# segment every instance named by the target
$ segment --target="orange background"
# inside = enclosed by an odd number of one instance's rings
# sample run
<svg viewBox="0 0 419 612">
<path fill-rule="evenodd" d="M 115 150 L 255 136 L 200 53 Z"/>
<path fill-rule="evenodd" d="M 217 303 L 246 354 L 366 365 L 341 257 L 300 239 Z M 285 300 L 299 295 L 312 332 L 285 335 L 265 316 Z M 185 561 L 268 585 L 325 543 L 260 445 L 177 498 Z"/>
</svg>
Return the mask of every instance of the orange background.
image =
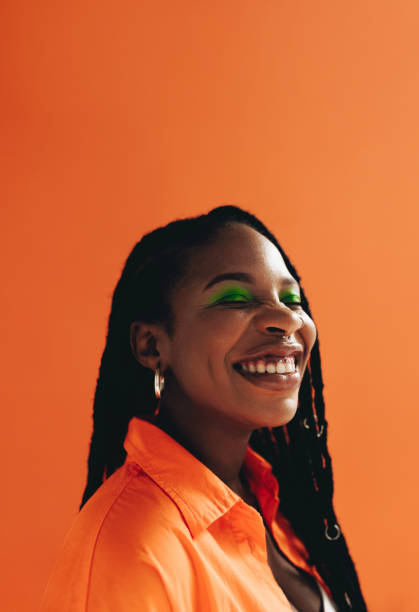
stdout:
<svg viewBox="0 0 419 612">
<path fill-rule="evenodd" d="M 2 609 L 15 612 L 36 610 L 58 550 L 78 508 L 85 482 L 93 397 L 112 294 L 128 252 L 143 233 L 176 217 L 200 213 L 222 203 L 235 203 L 257 214 L 275 232 L 300 274 L 319 330 L 335 482 L 335 503 L 371 612 L 413 611 L 417 609 L 418 491 L 416 474 L 419 419 L 416 384 L 417 308 L 417 241 L 419 177 L 419 7 L 416 1 L 257 0 L 73 2 L 5 0 L 1 9 L 2 81 L 7 88 L 1 113 L 3 212 L 1 305 L 2 369 L 2 501 L 1 540 Z"/>
</svg>

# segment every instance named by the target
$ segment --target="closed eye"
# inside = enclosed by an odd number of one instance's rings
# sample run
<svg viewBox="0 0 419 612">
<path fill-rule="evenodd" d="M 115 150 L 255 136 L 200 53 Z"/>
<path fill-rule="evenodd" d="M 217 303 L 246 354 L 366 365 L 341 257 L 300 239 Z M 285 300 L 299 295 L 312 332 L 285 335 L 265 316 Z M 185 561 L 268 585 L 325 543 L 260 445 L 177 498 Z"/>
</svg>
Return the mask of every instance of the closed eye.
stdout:
<svg viewBox="0 0 419 612">
<path fill-rule="evenodd" d="M 220 292 L 219 292 L 209 300 L 209 304 L 215 305 L 228 304 L 234 304 L 241 305 L 253 302 L 254 296 L 245 288 L 238 286 L 232 285 L 234 286 L 226 287 Z"/>
<path fill-rule="evenodd" d="M 250 301 L 248 297 L 244 295 L 238 294 L 228 294 L 230 295 L 225 295 L 220 299 L 215 302 L 216 304 L 229 303 L 249 303 Z"/>
</svg>

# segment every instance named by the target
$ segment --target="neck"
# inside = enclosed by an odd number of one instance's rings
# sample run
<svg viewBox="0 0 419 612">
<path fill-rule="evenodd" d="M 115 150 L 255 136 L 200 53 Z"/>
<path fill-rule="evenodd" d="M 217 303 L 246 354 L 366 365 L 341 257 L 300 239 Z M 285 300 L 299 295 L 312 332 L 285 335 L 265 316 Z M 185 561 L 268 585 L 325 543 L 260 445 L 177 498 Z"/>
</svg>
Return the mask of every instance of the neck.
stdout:
<svg viewBox="0 0 419 612">
<path fill-rule="evenodd" d="M 188 408 L 177 403 L 175 407 L 162 399 L 158 415 L 146 418 L 167 433 L 185 448 L 214 473 L 228 486 L 248 503 L 255 506 L 255 497 L 251 492 L 242 471 L 243 464 L 251 432 L 247 429 L 242 429 L 236 424 L 227 421 L 223 415 L 209 414 L 200 407 L 192 407 Z"/>
</svg>

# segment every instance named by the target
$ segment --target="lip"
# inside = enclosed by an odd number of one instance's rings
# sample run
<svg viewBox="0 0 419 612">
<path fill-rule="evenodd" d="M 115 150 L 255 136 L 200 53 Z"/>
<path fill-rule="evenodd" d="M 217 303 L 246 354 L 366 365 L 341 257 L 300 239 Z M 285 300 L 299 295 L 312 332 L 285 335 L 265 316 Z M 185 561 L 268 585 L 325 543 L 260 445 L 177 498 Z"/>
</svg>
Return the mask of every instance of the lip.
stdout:
<svg viewBox="0 0 419 612">
<path fill-rule="evenodd" d="M 254 386 L 271 391 L 285 391 L 297 388 L 301 381 L 300 364 L 304 353 L 304 349 L 301 344 L 295 342 L 292 344 L 265 344 L 259 347 L 250 353 L 236 360 L 233 365 L 233 369 L 236 374 Z M 256 361 L 263 357 L 267 358 L 290 357 L 295 356 L 295 372 L 284 374 L 254 374 L 237 369 L 237 364 L 252 361 Z"/>
<path fill-rule="evenodd" d="M 296 368 L 295 372 L 286 374 L 265 374 L 261 375 L 243 371 L 233 368 L 234 372 L 255 386 L 272 391 L 277 391 L 290 390 L 295 388 L 300 384 L 301 378 L 299 366 L 296 363 Z"/>
<path fill-rule="evenodd" d="M 234 372 L 254 386 L 272 391 L 277 391 L 290 390 L 296 388 L 301 383 L 300 365 L 304 351 L 303 346 L 297 343 L 290 344 L 276 344 L 262 345 L 247 355 L 245 355 L 234 362 L 233 367 Z M 240 363 L 254 361 L 263 357 L 268 358 L 290 357 L 294 355 L 296 371 L 292 373 L 282 374 L 275 373 L 271 374 L 266 373 L 263 375 L 238 370 L 235 366 Z"/>
<path fill-rule="evenodd" d="M 263 357 L 268 358 L 288 357 L 293 356 L 298 358 L 298 364 L 303 353 L 303 347 L 299 344 L 293 343 L 295 344 L 269 345 L 265 345 L 248 355 L 246 355 L 235 361 L 235 365 L 243 362 L 254 361 Z"/>
</svg>

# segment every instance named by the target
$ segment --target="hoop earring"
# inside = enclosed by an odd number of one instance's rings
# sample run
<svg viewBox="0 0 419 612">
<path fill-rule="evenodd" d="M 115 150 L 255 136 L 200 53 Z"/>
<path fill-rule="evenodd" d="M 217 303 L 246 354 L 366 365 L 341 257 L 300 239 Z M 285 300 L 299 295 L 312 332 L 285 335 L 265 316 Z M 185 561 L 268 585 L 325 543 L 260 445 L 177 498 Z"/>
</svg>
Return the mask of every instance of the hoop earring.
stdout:
<svg viewBox="0 0 419 612">
<path fill-rule="evenodd" d="M 160 373 L 160 363 L 159 365 L 155 370 L 154 383 L 154 387 L 155 395 L 157 399 L 160 399 L 164 388 L 165 380 L 163 374 Z"/>
<path fill-rule="evenodd" d="M 329 525 L 326 526 L 325 531 L 325 536 L 329 541 L 333 541 L 337 540 L 340 536 L 341 535 L 341 531 L 339 526 L 336 522 L 333 526 L 336 532 L 334 536 L 330 536 L 329 527 Z"/>
</svg>

